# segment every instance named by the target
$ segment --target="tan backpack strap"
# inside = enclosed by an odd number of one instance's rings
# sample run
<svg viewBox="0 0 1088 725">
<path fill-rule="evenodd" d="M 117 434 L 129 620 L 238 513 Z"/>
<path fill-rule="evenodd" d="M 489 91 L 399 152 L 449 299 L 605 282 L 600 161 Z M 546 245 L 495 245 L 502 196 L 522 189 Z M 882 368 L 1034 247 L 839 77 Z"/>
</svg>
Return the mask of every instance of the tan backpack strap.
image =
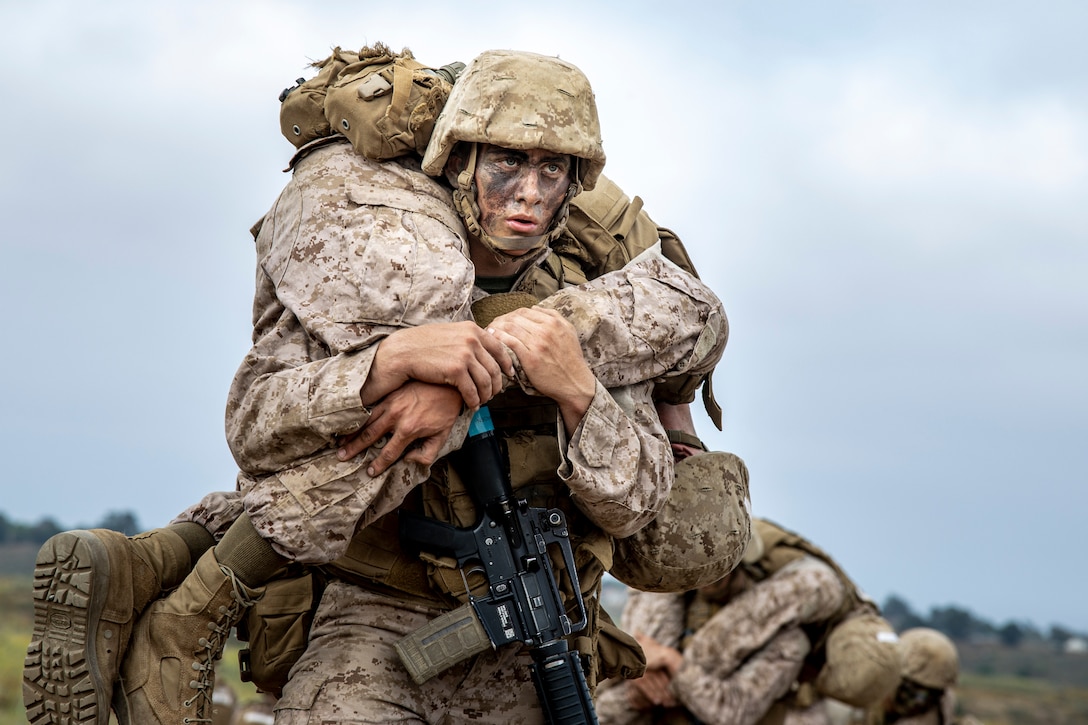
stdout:
<svg viewBox="0 0 1088 725">
<path fill-rule="evenodd" d="M 702 388 L 702 397 L 705 410 L 712 421 L 719 431 L 723 430 L 722 423 L 722 408 L 714 396 L 712 384 L 712 372 L 706 374 Z"/>
<path fill-rule="evenodd" d="M 636 222 L 644 204 L 640 197 L 635 196 L 623 212 L 618 221 L 609 227 L 613 236 L 619 239 L 625 239 Z"/>
<path fill-rule="evenodd" d="M 413 81 L 413 69 L 399 63 L 393 65 L 392 70 L 393 80 L 392 85 L 393 89 L 392 101 L 388 113 L 388 120 L 394 125 L 398 124 L 403 110 L 407 108 Z"/>
</svg>

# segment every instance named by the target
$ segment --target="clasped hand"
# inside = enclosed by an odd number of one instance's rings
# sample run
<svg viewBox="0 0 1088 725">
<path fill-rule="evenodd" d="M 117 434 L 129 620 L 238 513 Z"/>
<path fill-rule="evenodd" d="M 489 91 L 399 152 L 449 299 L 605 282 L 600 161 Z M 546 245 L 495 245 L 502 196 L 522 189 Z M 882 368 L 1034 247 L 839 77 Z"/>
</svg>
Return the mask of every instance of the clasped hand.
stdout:
<svg viewBox="0 0 1088 725">
<path fill-rule="evenodd" d="M 651 637 L 639 634 L 636 638 L 643 649 L 647 661 L 646 670 L 642 677 L 629 681 L 628 697 L 630 705 L 637 710 L 646 710 L 656 706 L 675 707 L 678 703 L 670 685 L 673 678 L 679 670 L 682 663 L 682 654 L 674 648 L 661 644 Z"/>
<path fill-rule="evenodd" d="M 337 457 L 348 461 L 388 435 L 388 441 L 368 467 L 368 475 L 377 476 L 401 457 L 427 466 L 434 462 L 464 405 L 473 410 L 486 403 L 504 388 L 503 376 L 513 379 L 515 359 L 534 389 L 556 401 L 568 432 L 572 432 L 588 409 L 596 389 L 596 380 L 583 357 L 577 334 L 570 323 L 555 311 L 526 307 L 496 318 L 485 331 L 472 322 L 439 323 L 398 330 L 379 344 L 368 379 L 361 392 L 362 402 L 372 407 L 370 418 L 359 432 L 342 442 Z"/>
</svg>

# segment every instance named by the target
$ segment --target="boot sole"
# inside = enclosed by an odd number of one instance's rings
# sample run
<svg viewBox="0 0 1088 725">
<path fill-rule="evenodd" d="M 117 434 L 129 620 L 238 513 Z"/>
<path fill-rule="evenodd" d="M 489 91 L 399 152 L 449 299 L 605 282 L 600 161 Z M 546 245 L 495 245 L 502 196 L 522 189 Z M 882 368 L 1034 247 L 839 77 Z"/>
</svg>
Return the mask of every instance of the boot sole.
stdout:
<svg viewBox="0 0 1088 725">
<path fill-rule="evenodd" d="M 112 682 L 105 682 L 99 670 L 95 645 L 98 627 L 108 592 L 110 569 L 107 548 L 92 532 L 72 531 L 56 535 L 43 544 L 37 555 L 33 583 L 34 627 L 23 670 L 23 699 L 29 725 L 109 725 Z"/>
</svg>

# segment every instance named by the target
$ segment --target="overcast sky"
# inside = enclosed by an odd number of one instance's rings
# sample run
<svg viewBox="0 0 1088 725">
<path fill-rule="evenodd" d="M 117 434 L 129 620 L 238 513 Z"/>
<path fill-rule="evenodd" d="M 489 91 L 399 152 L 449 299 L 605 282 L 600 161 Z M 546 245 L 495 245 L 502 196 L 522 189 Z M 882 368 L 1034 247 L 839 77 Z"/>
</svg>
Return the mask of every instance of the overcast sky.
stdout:
<svg viewBox="0 0 1088 725">
<path fill-rule="evenodd" d="M 714 384 L 726 413 L 723 433 L 700 415 L 699 431 L 712 448 L 736 452 L 750 465 L 755 513 L 777 520 L 828 549 L 874 599 L 898 593 L 920 613 L 954 603 L 998 624 L 1014 620 L 1088 630 L 1088 125 L 1088 6 L 1078 0 L 1040 2 L 723 2 L 713 11 L 682 3 L 520 3 L 86 2 L 0 2 L 0 89 L 6 122 L 0 175 L 5 326 L 0 367 L 1 512 L 21 523 L 52 517 L 63 526 L 92 525 L 111 511 L 133 511 L 144 527 L 160 526 L 211 489 L 233 488 L 235 467 L 224 440 L 222 417 L 229 382 L 248 346 L 255 257 L 248 228 L 268 209 L 287 177 L 282 172 L 293 148 L 279 133 L 277 95 L 337 44 L 351 49 L 379 39 L 436 66 L 494 47 L 558 54 L 586 71 L 598 95 L 610 176 L 681 237 L 729 312 L 732 333 Z"/>
</svg>

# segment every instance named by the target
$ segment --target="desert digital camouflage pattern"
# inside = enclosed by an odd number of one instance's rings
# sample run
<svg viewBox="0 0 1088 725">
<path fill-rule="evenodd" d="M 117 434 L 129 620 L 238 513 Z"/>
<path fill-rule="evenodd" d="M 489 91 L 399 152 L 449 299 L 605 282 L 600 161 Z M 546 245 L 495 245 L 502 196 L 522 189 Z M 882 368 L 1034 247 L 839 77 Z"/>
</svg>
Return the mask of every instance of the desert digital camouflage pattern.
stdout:
<svg viewBox="0 0 1088 725">
<path fill-rule="evenodd" d="M 395 722 L 468 722 L 495 725 L 544 723 L 529 670 L 529 656 L 526 650 L 512 646 L 484 653 L 445 671 L 423 685 L 416 685 L 396 654 L 392 643 L 436 617 L 442 610 L 426 604 L 380 594 L 334 580 L 324 594 L 311 631 L 311 645 L 292 671 L 292 676 L 276 706 L 276 725 L 310 725 L 314 723 L 345 723 L 379 725 Z"/>
<path fill-rule="evenodd" d="M 242 470 L 254 475 L 275 472 L 328 445 L 335 435 L 357 430 L 366 419 L 358 394 L 369 370 L 375 343 L 398 328 L 431 322 L 469 320 L 474 273 L 460 222 L 450 209 L 450 194 L 435 181 L 403 164 L 368 161 L 344 141 L 316 149 L 297 164 L 292 178 L 264 219 L 257 237 L 258 276 L 254 308 L 254 346 L 243 361 L 230 391 L 227 407 L 228 441 Z"/>
<path fill-rule="evenodd" d="M 692 635 L 683 650 L 684 661 L 672 683 L 672 690 L 688 712 L 709 725 L 756 724 L 792 691 L 811 648 L 807 637 L 800 628 L 803 624 L 832 616 L 847 598 L 847 592 L 830 566 L 810 556 L 792 563 L 762 583 L 758 582 L 734 597 Z M 670 647 L 679 648 L 686 627 L 688 613 L 684 594 L 632 593 L 622 617 L 622 627 L 633 634 L 645 634 Z M 602 725 L 653 722 L 653 713 L 633 711 L 627 703 L 627 681 L 605 689 L 598 698 L 598 714 Z M 780 707 L 787 723 L 827 723 L 827 715 L 818 701 Z"/>
<path fill-rule="evenodd" d="M 467 318 L 472 295 L 471 266 L 464 254 L 455 216 L 439 203 L 444 192 L 434 181 L 403 164 L 369 162 L 341 143 L 318 148 L 298 165 L 293 180 L 265 220 L 258 237 L 259 272 L 254 311 L 254 346 L 239 369 L 227 407 L 228 438 L 251 497 L 247 507 L 254 525 L 286 555 L 304 562 L 327 562 L 343 554 L 355 526 L 396 508 L 406 492 L 426 478 L 429 471 L 404 461 L 375 481 L 365 475 L 366 456 L 342 463 L 334 454 L 335 436 L 356 431 L 368 417 L 358 395 L 373 357 L 375 341 L 400 326 Z M 573 320 L 602 386 L 570 447 L 564 478 L 582 509 L 605 530 L 626 536 L 650 520 L 664 503 L 672 473 L 668 445 L 654 415 L 646 381 L 680 372 L 697 373 L 712 369 L 727 342 L 728 326 L 719 300 L 708 288 L 657 253 L 649 253 L 625 268 L 545 302 Z M 384 258 L 394 271 L 371 280 L 343 272 L 344 260 Z M 231 514 L 230 495 L 211 495 L 180 519 L 208 523 L 208 513 Z M 362 188 L 374 188 L 377 179 L 393 186 L 388 205 L 362 204 Z M 353 300 L 365 295 L 386 312 L 378 314 Z M 377 234 L 393 236 L 383 255 Z M 460 426 L 449 444 L 458 445 L 464 426 Z M 427 247 L 413 237 L 428 231 Z M 328 210 L 303 217 L 302 208 Z"/>
<path fill-rule="evenodd" d="M 588 80 L 577 67 L 556 57 L 509 50 L 495 50 L 482 53 L 468 65 L 457 80 L 436 123 L 423 162 L 423 170 L 433 176 L 440 175 L 456 142 L 486 143 L 519 150 L 542 149 L 574 156 L 584 161 L 579 168 L 580 182 L 585 189 L 592 189 L 606 161 L 594 94 Z"/>
<path fill-rule="evenodd" d="M 681 592 L 696 589 L 720 580 L 739 564 L 750 539 L 750 502 L 748 469 L 742 460 L 734 454 L 722 452 L 707 452 L 680 460 L 675 465 L 675 478 L 668 500 L 652 522 L 631 536 L 617 539 L 612 575 L 628 586 L 650 592 Z"/>
</svg>

